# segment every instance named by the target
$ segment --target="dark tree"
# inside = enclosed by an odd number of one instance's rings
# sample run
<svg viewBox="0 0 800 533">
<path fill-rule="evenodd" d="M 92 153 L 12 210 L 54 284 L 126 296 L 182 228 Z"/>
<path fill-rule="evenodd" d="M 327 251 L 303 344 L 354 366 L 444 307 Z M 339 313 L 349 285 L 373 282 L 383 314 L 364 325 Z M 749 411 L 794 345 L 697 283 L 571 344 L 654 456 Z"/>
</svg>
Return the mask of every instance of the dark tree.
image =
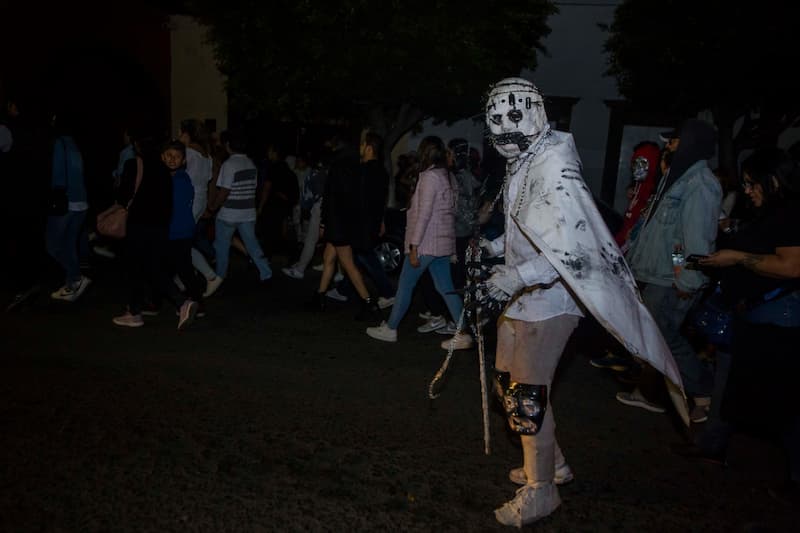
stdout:
<svg viewBox="0 0 800 533">
<path fill-rule="evenodd" d="M 720 163 L 730 170 L 735 168 L 736 156 L 740 150 L 761 145 L 773 145 L 781 131 L 795 122 L 800 115 L 800 78 L 794 72 L 800 61 L 800 37 L 797 31 L 800 9 L 796 3 L 770 0 L 752 3 L 711 0 L 698 1 L 690 0 L 625 0 L 617 7 L 613 23 L 605 29 L 610 33 L 604 48 L 610 57 L 607 74 L 616 77 L 620 93 L 636 107 L 652 110 L 656 109 L 686 115 L 703 110 L 711 110 L 720 136 Z M 744 124 L 734 139 L 734 122 L 744 116 Z"/>
<path fill-rule="evenodd" d="M 191 0 L 188 9 L 210 28 L 209 38 L 215 49 L 219 68 L 228 78 L 228 90 L 232 106 L 240 111 L 302 121 L 342 119 L 370 126 L 383 134 L 389 148 L 414 125 L 427 116 L 447 120 L 480 114 L 488 85 L 500 78 L 518 74 L 523 67 L 536 68 L 537 52 L 544 51 L 541 41 L 550 31 L 545 21 L 557 10 L 549 0 L 528 0 L 492 5 L 476 0 L 340 0 L 336 1 L 280 0 L 266 2 L 255 0 Z"/>
</svg>

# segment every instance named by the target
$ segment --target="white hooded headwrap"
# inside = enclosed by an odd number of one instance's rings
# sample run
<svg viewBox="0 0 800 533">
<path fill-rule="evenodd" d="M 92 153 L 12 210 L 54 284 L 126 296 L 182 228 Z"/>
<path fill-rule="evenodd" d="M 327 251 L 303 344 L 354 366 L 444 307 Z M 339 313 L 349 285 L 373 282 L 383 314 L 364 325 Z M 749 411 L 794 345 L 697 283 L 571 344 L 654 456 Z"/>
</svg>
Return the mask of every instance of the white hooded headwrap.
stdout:
<svg viewBox="0 0 800 533">
<path fill-rule="evenodd" d="M 526 150 L 530 145 L 545 129 L 548 123 L 543 99 L 539 91 L 533 83 L 522 78 L 506 78 L 493 86 L 488 95 L 486 106 L 486 122 L 490 132 L 489 139 L 501 155 L 507 158 L 513 158 Z"/>
</svg>

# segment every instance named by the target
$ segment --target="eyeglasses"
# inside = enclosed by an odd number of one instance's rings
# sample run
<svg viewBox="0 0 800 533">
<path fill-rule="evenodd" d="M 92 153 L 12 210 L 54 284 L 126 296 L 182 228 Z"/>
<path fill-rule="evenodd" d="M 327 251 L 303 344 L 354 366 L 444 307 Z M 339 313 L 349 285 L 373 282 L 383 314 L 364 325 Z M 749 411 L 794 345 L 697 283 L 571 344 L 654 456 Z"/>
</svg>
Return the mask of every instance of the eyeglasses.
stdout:
<svg viewBox="0 0 800 533">
<path fill-rule="evenodd" d="M 755 187 L 755 183 L 750 181 L 743 181 L 742 183 L 742 187 L 745 192 L 754 188 Z"/>
</svg>

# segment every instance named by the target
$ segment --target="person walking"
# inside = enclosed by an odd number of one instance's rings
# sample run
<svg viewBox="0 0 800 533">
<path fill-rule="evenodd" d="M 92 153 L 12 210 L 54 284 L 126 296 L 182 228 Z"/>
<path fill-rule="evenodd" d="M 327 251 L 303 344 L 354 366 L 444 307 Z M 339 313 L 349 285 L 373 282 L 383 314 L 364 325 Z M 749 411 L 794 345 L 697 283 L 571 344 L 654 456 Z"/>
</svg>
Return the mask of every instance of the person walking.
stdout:
<svg viewBox="0 0 800 533">
<path fill-rule="evenodd" d="M 78 239 L 86 218 L 88 203 L 85 183 L 83 159 L 77 143 L 73 135 L 74 125 L 70 116 L 66 114 L 59 114 L 54 119 L 54 126 L 56 133 L 52 159 L 52 195 L 51 210 L 47 219 L 46 240 L 48 254 L 55 259 L 65 272 L 65 284 L 51 294 L 51 298 L 71 302 L 78 300 L 92 280 L 81 274 L 78 253 Z"/>
<path fill-rule="evenodd" d="M 396 342 L 398 326 L 410 306 L 414 288 L 424 272 L 429 270 L 437 290 L 444 300 L 453 320 L 458 323 L 464 304 L 454 290 L 450 267 L 450 256 L 455 253 L 455 185 L 447 168 L 446 149 L 443 140 L 432 135 L 421 141 L 418 151 L 421 170 L 407 215 L 405 246 L 406 255 L 400 275 L 394 305 L 389 319 L 378 326 L 367 328 L 366 332 L 370 337 L 387 342 Z M 453 340 L 454 349 L 469 349 L 474 342 L 468 333 L 458 333 Z M 448 349 L 452 341 L 448 340 L 441 344 L 443 348 Z"/>
<path fill-rule="evenodd" d="M 216 265 L 216 274 L 224 280 L 227 274 L 231 242 L 235 232 L 238 232 L 250 257 L 258 270 L 260 282 L 266 282 L 272 278 L 272 271 L 256 236 L 256 204 L 257 168 L 251 159 L 245 154 L 246 144 L 244 136 L 236 130 L 227 131 L 226 149 L 230 156 L 221 166 L 216 185 L 217 189 L 213 199 L 208 204 L 208 215 L 216 214 L 214 246 L 217 260 Z"/>
</svg>

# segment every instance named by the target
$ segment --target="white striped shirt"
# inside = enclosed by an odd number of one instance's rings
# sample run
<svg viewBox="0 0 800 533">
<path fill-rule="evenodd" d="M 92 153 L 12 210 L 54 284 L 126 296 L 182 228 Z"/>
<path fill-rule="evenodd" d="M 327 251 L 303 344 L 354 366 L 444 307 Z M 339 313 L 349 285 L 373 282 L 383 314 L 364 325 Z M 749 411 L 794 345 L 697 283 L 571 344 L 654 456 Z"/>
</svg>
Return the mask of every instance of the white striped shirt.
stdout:
<svg viewBox="0 0 800 533">
<path fill-rule="evenodd" d="M 217 187 L 230 189 L 230 193 L 217 216 L 221 220 L 232 223 L 255 221 L 257 217 L 256 208 L 257 169 L 251 159 L 244 154 L 233 154 L 222 164 L 217 182 Z"/>
</svg>

